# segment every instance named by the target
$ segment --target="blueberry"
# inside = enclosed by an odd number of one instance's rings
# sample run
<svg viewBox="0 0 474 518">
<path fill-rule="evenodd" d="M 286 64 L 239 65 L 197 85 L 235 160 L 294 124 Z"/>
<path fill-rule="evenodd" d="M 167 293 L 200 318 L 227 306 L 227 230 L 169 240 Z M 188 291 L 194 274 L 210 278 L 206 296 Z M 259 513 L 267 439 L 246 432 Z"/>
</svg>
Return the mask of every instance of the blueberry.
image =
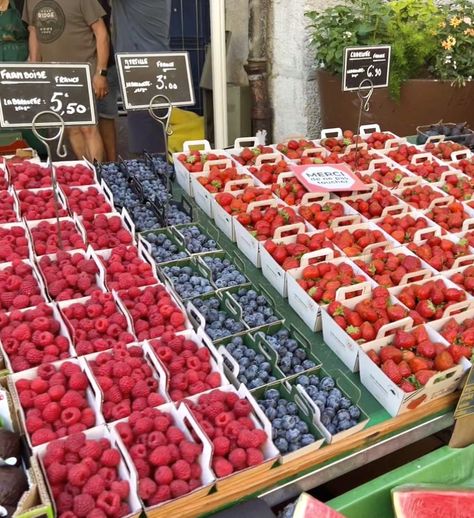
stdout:
<svg viewBox="0 0 474 518">
<path fill-rule="evenodd" d="M 340 399 L 339 399 L 335 396 L 331 396 L 331 395 L 327 398 L 326 402 L 326 406 L 335 410 L 338 410 L 340 407 Z"/>
<path fill-rule="evenodd" d="M 286 415 L 282 418 L 282 428 L 286 430 L 289 430 L 294 428 L 296 423 L 296 419 L 294 416 L 290 416 Z"/>
<path fill-rule="evenodd" d="M 304 434 L 308 433 L 308 426 L 305 422 L 300 419 L 296 425 L 296 428 L 302 433 L 300 434 Z"/>
<path fill-rule="evenodd" d="M 353 419 L 356 421 L 360 418 L 361 414 L 361 412 L 359 408 L 355 405 L 351 405 L 348 410 L 351 417 Z"/>
<path fill-rule="evenodd" d="M 304 375 L 300 375 L 296 380 L 297 384 L 299 384 L 303 386 L 303 387 L 307 387 L 309 384 L 309 380 L 308 376 Z"/>
<path fill-rule="evenodd" d="M 276 400 L 280 398 L 280 395 L 278 390 L 274 389 L 268 389 L 265 393 L 264 395 L 266 399 L 271 399 Z"/>
<path fill-rule="evenodd" d="M 280 437 L 275 440 L 275 445 L 278 450 L 283 454 L 288 452 L 288 443 L 286 439 L 281 437 Z"/>
<path fill-rule="evenodd" d="M 277 430 L 282 428 L 282 422 L 281 418 L 276 417 L 272 422 L 272 426 Z"/>
<path fill-rule="evenodd" d="M 285 437 L 289 443 L 293 443 L 297 442 L 301 435 L 301 432 L 296 428 L 292 428 L 287 431 Z"/>
<path fill-rule="evenodd" d="M 279 417 L 282 418 L 287 415 L 287 413 L 286 406 L 279 404 L 276 409 L 278 418 Z"/>
<path fill-rule="evenodd" d="M 339 421 L 338 428 L 337 426 L 338 431 L 343 431 L 348 429 L 352 427 L 351 421 L 347 419 L 346 419 Z"/>
<path fill-rule="evenodd" d="M 330 415 L 329 415 L 324 411 L 322 412 L 321 413 L 321 421 L 322 425 L 326 427 L 327 426 L 331 423 L 332 419 Z"/>
<path fill-rule="evenodd" d="M 316 397 L 319 393 L 319 391 L 317 387 L 313 385 L 310 385 L 305 388 L 305 389 L 307 393 L 311 398 L 311 399 L 315 399 Z"/>
<path fill-rule="evenodd" d="M 337 432 L 338 431 L 335 425 L 331 423 L 332 424 L 327 425 L 326 428 L 326 429 L 330 435 L 335 435 Z"/>
<path fill-rule="evenodd" d="M 302 435 L 300 439 L 301 445 L 303 447 L 307 446 L 315 442 L 315 438 L 312 434 L 308 433 L 306 433 Z"/>
<path fill-rule="evenodd" d="M 330 389 L 329 396 L 333 396 L 339 399 L 342 397 L 342 393 L 339 388 L 335 388 L 331 390 Z"/>
<path fill-rule="evenodd" d="M 269 407 L 265 409 L 265 414 L 270 421 L 271 421 L 277 417 L 277 413 L 276 409 L 272 408 L 273 407 Z"/>
<path fill-rule="evenodd" d="M 327 377 L 323 377 L 320 382 L 320 388 L 323 390 L 328 391 L 332 390 L 335 386 L 335 382 L 333 378 L 329 376 L 325 376 Z"/>
<path fill-rule="evenodd" d="M 342 397 L 340 401 L 340 408 L 343 409 L 349 409 L 352 405 L 352 404 L 351 400 L 346 397 Z"/>
<path fill-rule="evenodd" d="M 311 375 L 308 377 L 310 385 L 315 386 L 319 386 L 320 382 L 320 380 L 318 376 L 316 375 Z"/>
<path fill-rule="evenodd" d="M 297 405 L 295 403 L 291 402 L 290 401 L 287 405 L 287 411 L 289 415 L 297 415 L 298 411 Z"/>
<path fill-rule="evenodd" d="M 352 418 L 347 410 L 339 410 L 336 415 L 336 416 L 339 421 L 340 422 L 345 420 L 349 420 L 348 421 Z"/>
</svg>

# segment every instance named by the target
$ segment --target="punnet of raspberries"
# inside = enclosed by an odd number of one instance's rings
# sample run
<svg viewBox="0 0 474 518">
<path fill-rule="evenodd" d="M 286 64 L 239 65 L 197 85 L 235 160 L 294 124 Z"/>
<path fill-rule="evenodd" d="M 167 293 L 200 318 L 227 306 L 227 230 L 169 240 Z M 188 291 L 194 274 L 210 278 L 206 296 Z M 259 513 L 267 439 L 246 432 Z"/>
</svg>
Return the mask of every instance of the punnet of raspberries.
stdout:
<svg viewBox="0 0 474 518">
<path fill-rule="evenodd" d="M 170 396 L 173 401 L 179 401 L 186 397 L 207 391 L 207 390 L 221 386 L 222 382 L 221 376 L 219 372 L 212 371 L 212 367 L 210 362 L 211 356 L 209 350 L 205 347 L 199 348 L 198 344 L 193 340 L 171 332 L 167 332 L 158 340 L 153 340 L 151 344 L 157 356 L 165 367 L 169 374 L 169 390 Z"/>
<path fill-rule="evenodd" d="M 89 259 L 83 254 L 77 252 L 73 253 L 58 251 L 56 258 L 45 255 L 39 259 L 39 266 L 45 280 L 48 292 L 51 298 L 56 301 L 69 300 L 84 297 L 89 295 L 94 291 L 99 289 L 97 285 L 96 274 L 98 274 L 98 268 L 93 259 Z"/>
<path fill-rule="evenodd" d="M 25 228 L 19 225 L 15 225 L 10 228 L 0 227 L 0 262 L 9 262 L 15 259 L 24 259 L 29 257 L 29 248 L 28 244 L 29 242 L 26 233 Z"/>
<path fill-rule="evenodd" d="M 0 191 L 0 223 L 6 223 L 15 222 L 19 219 L 15 211 L 14 206 L 14 199 L 12 195 L 7 191 Z"/>
<path fill-rule="evenodd" d="M 106 260 L 102 258 L 106 268 L 106 281 L 110 290 L 122 290 L 137 287 L 156 284 L 157 280 L 154 276 L 151 265 L 139 257 L 139 253 L 137 248 L 133 246 L 120 245 L 112 250 L 110 257 Z"/>
<path fill-rule="evenodd" d="M 129 416 L 132 411 L 141 411 L 148 407 L 159 406 L 167 401 L 158 392 L 158 381 L 153 375 L 153 370 L 145 359 L 143 349 L 138 346 L 131 346 L 115 345 L 112 350 L 99 353 L 95 359 L 89 361 L 93 373 L 103 393 L 103 399 L 102 412 L 106 421 L 115 421 Z"/>
<path fill-rule="evenodd" d="M 177 332 L 185 330 L 185 316 L 183 312 L 176 304 L 167 290 L 164 285 L 160 285 L 148 286 L 142 289 L 134 288 L 119 292 L 120 297 L 132 318 L 135 332 L 139 341 L 151 338 L 158 338 L 166 332 Z"/>
<path fill-rule="evenodd" d="M 32 189 L 52 186 L 51 173 L 50 169 L 28 161 L 23 161 L 25 162 L 13 163 L 9 162 L 8 167 L 10 171 L 11 181 L 15 189 Z"/>
<path fill-rule="evenodd" d="M 268 438 L 264 430 L 256 428 L 254 422 L 250 417 L 252 410 L 250 403 L 246 399 L 242 399 L 234 392 L 224 392 L 220 390 L 213 390 L 212 392 L 200 395 L 196 403 L 187 401 L 189 408 L 213 444 L 213 458 L 212 465 L 214 472 L 218 478 L 224 477 L 240 470 L 260 464 L 265 460 L 262 448 Z"/>
<path fill-rule="evenodd" d="M 0 190 L 4 190 L 8 189 L 8 181 L 3 171 L 0 171 Z"/>
<path fill-rule="evenodd" d="M 133 412 L 127 421 L 116 424 L 116 429 L 129 452 L 138 474 L 138 493 L 147 508 L 169 500 L 180 497 L 203 485 L 199 460 L 203 445 L 188 440 L 183 432 L 175 424 L 171 414 L 150 407 L 142 412 Z"/>
<path fill-rule="evenodd" d="M 25 261 L 14 259 L 10 265 L 0 270 L 0 307 L 3 311 L 7 311 L 35 306 L 45 301 L 41 293 L 38 282 L 33 273 L 32 267 Z"/>
<path fill-rule="evenodd" d="M 118 215 L 109 215 L 101 214 L 95 215 L 89 212 L 83 214 L 83 225 L 86 231 L 88 241 L 93 248 L 97 250 L 108 249 L 112 249 L 121 245 L 128 245 L 132 244 L 133 240 L 132 236 L 129 231 L 125 229 L 122 218 Z"/>
<path fill-rule="evenodd" d="M 52 364 L 46 364 L 39 367 L 36 375 L 33 379 L 21 378 L 16 381 L 15 385 L 21 406 L 25 414 L 25 426 L 33 447 L 76 433 L 81 432 L 96 425 L 96 416 L 93 409 L 89 407 L 86 397 L 86 391 L 89 386 L 89 382 L 86 376 L 77 363 L 66 361 L 59 366 Z"/>
<path fill-rule="evenodd" d="M 30 228 L 36 254 L 40 256 L 43 255 L 57 253 L 60 248 L 59 243 L 58 229 L 56 222 L 41 221 L 38 225 Z M 62 246 L 62 250 L 86 249 L 85 244 L 78 230 L 72 221 L 62 220 L 60 223 Z"/>
<path fill-rule="evenodd" d="M 87 167 L 82 164 L 76 164 L 73 166 L 66 166 L 62 165 L 56 168 L 56 174 L 58 183 L 62 185 L 74 186 L 78 186 L 91 185 L 95 183 L 93 171 L 92 171 Z"/>
<path fill-rule="evenodd" d="M 99 192 L 97 188 L 93 186 L 88 187 L 84 190 L 77 188 L 72 188 L 68 185 L 63 185 L 62 188 L 67 198 L 68 204 L 71 210 L 75 213 L 79 215 L 89 216 L 95 214 L 112 212 L 112 208 L 106 199 L 103 193 Z"/>
<path fill-rule="evenodd" d="M 73 331 L 75 347 L 78 356 L 106 350 L 118 344 L 126 344 L 134 341 L 134 336 L 127 331 L 127 319 L 118 308 L 111 293 L 105 293 L 95 290 L 86 302 L 77 302 L 61 309 Z"/>
<path fill-rule="evenodd" d="M 24 190 L 18 191 L 18 196 L 20 203 L 20 211 L 22 216 L 28 220 L 32 220 L 47 219 L 56 217 L 54 194 L 52 189 L 37 190 L 39 191 Z M 62 207 L 59 201 L 58 214 L 59 217 L 64 217 L 69 215 L 66 209 Z"/>
<path fill-rule="evenodd" d="M 52 307 L 46 304 L 41 304 L 34 308 L 22 311 L 15 310 L 8 314 L 0 312 L 0 339 L 6 353 L 9 357 L 13 372 L 17 372 L 69 357 L 70 341 L 66 336 L 61 335 L 60 322 L 55 319 Z"/>
<path fill-rule="evenodd" d="M 59 518 L 120 518 L 127 515 L 131 512 L 128 502 L 130 491 L 129 481 L 120 479 L 118 467 L 122 459 L 118 450 L 112 446 L 108 438 L 92 439 L 88 438 L 84 433 L 75 433 L 64 439 L 54 441 L 48 444 L 42 460 L 56 506 Z"/>
</svg>

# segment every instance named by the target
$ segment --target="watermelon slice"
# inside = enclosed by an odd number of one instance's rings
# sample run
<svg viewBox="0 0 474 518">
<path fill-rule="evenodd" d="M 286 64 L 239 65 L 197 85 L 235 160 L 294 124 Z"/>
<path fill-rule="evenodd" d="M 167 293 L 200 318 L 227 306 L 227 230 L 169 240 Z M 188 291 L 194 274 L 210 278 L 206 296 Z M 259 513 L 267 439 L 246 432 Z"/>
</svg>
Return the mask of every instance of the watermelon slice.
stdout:
<svg viewBox="0 0 474 518">
<path fill-rule="evenodd" d="M 420 484 L 422 485 L 408 485 L 396 487 L 392 491 L 392 495 L 396 518 L 470 518 L 474 517 L 474 489 L 440 487 Z"/>
<path fill-rule="evenodd" d="M 344 516 L 318 500 L 307 493 L 302 493 L 298 499 L 294 513 L 292 518 L 344 518 Z"/>
</svg>

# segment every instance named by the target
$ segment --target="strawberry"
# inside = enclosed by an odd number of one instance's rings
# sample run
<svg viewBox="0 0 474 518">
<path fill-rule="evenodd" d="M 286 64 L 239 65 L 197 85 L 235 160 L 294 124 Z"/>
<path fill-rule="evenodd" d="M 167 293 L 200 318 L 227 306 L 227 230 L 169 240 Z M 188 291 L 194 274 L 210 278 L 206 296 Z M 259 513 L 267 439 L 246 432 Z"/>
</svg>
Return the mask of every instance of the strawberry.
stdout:
<svg viewBox="0 0 474 518">
<path fill-rule="evenodd" d="M 429 364 L 425 358 L 416 357 L 408 361 L 408 363 L 412 372 L 415 373 L 421 370 L 425 370 L 428 369 Z"/>
<path fill-rule="evenodd" d="M 450 353 L 447 350 L 437 355 L 434 361 L 435 363 L 435 368 L 440 371 L 444 371 L 454 366 L 454 362 L 453 358 Z"/>
<path fill-rule="evenodd" d="M 385 361 L 390 360 L 394 361 L 397 364 L 402 361 L 402 352 L 398 348 L 388 345 L 381 348 L 379 352 L 379 356 L 382 363 L 385 363 Z"/>
<path fill-rule="evenodd" d="M 350 325 L 345 330 L 349 335 L 352 339 L 356 341 L 362 338 L 362 335 L 359 327 L 357 327 Z"/>
<path fill-rule="evenodd" d="M 389 379 L 394 383 L 398 385 L 402 380 L 402 376 L 398 367 L 396 363 L 392 359 L 388 359 L 382 363 L 382 370 Z"/>
<path fill-rule="evenodd" d="M 432 378 L 432 376 L 436 374 L 436 371 L 427 369 L 422 369 L 424 370 L 420 370 L 415 373 L 415 378 L 418 383 L 423 386 Z"/>
<path fill-rule="evenodd" d="M 416 344 L 416 340 L 412 333 L 407 332 L 402 330 L 397 330 L 394 336 L 393 345 L 400 349 L 409 349 L 413 348 Z"/>
<path fill-rule="evenodd" d="M 416 352 L 419 356 L 424 357 L 429 359 L 433 359 L 436 355 L 436 350 L 434 344 L 429 340 L 425 340 L 417 344 L 416 351 Z"/>
<path fill-rule="evenodd" d="M 401 384 L 400 382 L 400 387 L 403 391 L 407 393 L 414 392 L 416 389 L 414 385 L 407 380 L 402 380 Z"/>
</svg>

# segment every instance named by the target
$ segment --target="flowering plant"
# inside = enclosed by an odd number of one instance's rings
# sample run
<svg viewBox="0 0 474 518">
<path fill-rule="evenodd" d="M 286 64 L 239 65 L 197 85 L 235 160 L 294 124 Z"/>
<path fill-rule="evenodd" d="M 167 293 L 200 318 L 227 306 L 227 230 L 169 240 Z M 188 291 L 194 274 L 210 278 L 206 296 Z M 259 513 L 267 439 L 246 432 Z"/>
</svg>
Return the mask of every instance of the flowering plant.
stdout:
<svg viewBox="0 0 474 518">
<path fill-rule="evenodd" d="M 442 79 L 451 80 L 460 85 L 464 85 L 467 80 L 472 80 L 474 76 L 474 3 L 470 0 L 453 0 L 443 7 L 444 15 L 444 19 L 440 22 L 438 33 L 439 43 L 432 71 L 435 77 Z"/>
</svg>

